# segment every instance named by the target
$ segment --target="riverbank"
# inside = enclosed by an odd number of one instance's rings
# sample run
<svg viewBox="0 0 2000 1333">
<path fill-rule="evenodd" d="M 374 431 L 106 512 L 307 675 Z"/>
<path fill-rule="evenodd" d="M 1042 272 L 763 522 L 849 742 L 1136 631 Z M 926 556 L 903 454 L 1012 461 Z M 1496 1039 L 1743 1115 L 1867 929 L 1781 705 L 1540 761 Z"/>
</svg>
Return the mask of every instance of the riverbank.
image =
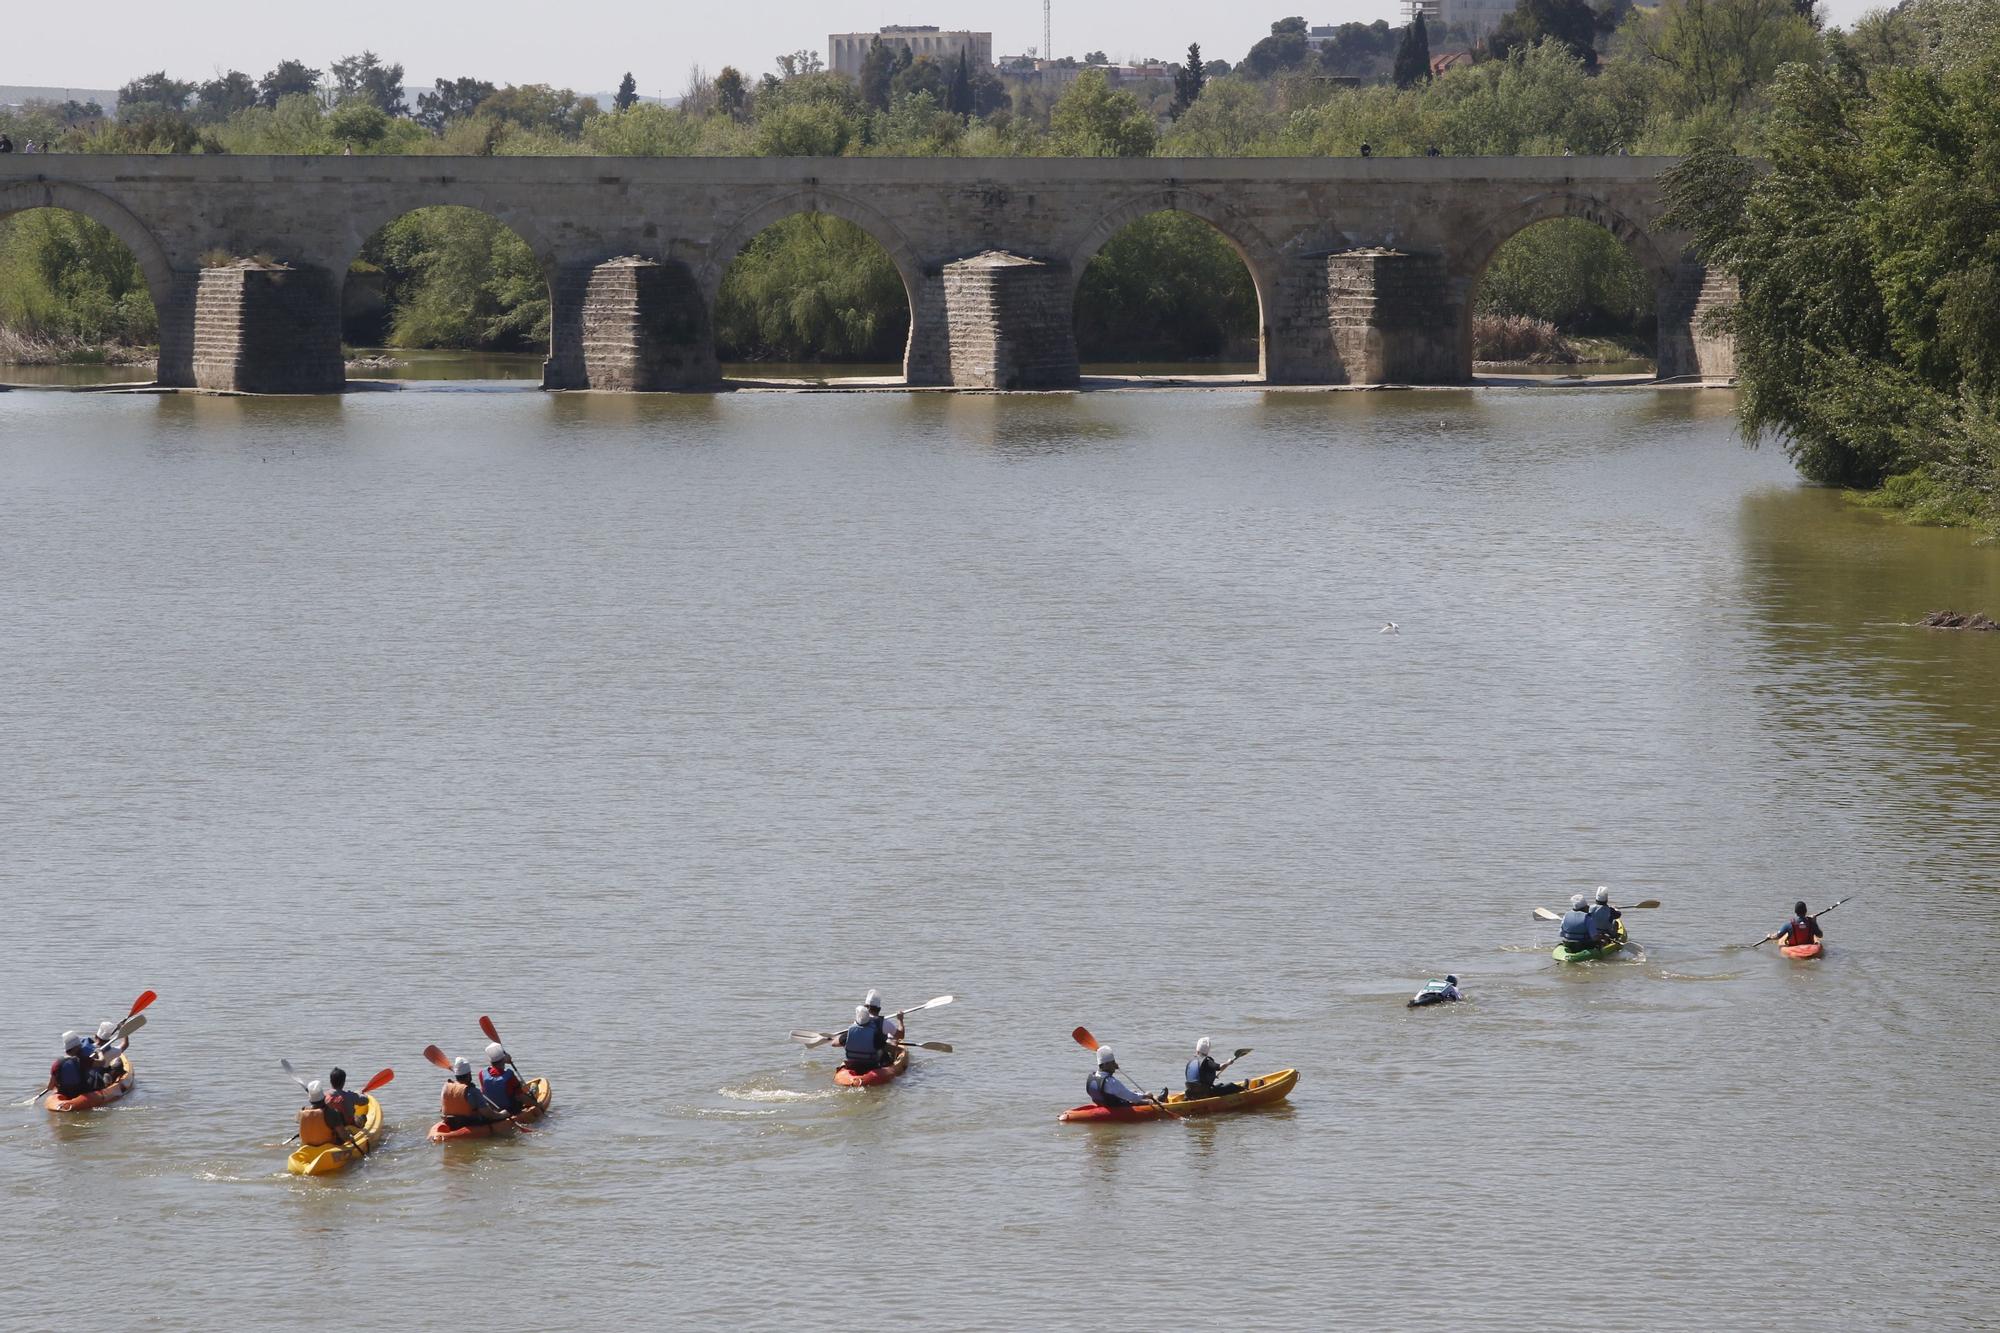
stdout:
<svg viewBox="0 0 2000 1333">
<path fill-rule="evenodd" d="M 91 341 L 52 335 L 38 335 L 0 325 L 0 376 L 17 367 L 86 366 L 150 366 L 157 361 L 157 347 Z"/>
</svg>

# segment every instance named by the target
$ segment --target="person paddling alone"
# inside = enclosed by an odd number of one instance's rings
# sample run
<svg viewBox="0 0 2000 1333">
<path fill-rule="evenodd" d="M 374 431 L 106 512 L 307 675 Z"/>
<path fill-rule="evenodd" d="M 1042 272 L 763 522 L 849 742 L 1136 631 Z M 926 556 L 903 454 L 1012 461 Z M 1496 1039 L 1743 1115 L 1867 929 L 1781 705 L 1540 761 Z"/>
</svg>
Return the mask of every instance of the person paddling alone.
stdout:
<svg viewBox="0 0 2000 1333">
<path fill-rule="evenodd" d="M 1216 1083 L 1222 1067 L 1213 1059 L 1211 1052 L 1211 1039 L 1205 1036 L 1197 1040 L 1194 1057 L 1186 1065 L 1184 1094 L 1187 1100 L 1233 1094 L 1243 1090 L 1243 1085 L 1232 1083 Z"/>
<path fill-rule="evenodd" d="M 1441 981 L 1434 979 L 1427 981 L 1426 986 L 1408 1001 L 1407 1007 L 1422 1007 L 1435 1004 L 1460 1001 L 1464 998 L 1458 984 L 1458 979 L 1455 974 L 1449 974 Z"/>
<path fill-rule="evenodd" d="M 1099 1106 L 1113 1108 L 1146 1105 L 1150 1100 L 1145 1093 L 1132 1086 L 1119 1075 L 1117 1062 L 1111 1047 L 1099 1046 L 1096 1053 L 1096 1070 L 1086 1081 L 1086 1091 L 1092 1102 Z"/>
<path fill-rule="evenodd" d="M 1810 914 L 1806 901 L 1795 902 L 1793 919 L 1765 937 L 1766 941 L 1783 939 L 1784 945 L 1788 947 L 1805 946 L 1823 939 L 1823 934 L 1816 917 Z"/>
<path fill-rule="evenodd" d="M 894 1057 L 890 1049 L 883 1018 L 864 1004 L 856 1007 L 854 1023 L 844 1032 L 834 1037 L 834 1044 L 843 1048 L 846 1056 L 844 1067 L 854 1073 L 865 1073 L 890 1064 Z"/>
</svg>

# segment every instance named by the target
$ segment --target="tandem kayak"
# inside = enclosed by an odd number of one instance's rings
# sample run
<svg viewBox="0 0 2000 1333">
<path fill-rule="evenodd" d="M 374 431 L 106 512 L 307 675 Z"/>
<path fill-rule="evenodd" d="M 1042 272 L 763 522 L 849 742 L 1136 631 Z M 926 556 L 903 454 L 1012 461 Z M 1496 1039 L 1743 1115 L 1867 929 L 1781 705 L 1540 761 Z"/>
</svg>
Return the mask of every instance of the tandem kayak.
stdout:
<svg viewBox="0 0 2000 1333">
<path fill-rule="evenodd" d="M 1824 952 L 1823 941 L 1816 940 L 1802 945 L 1782 945 L 1780 951 L 1787 958 L 1805 960 L 1821 958 Z"/>
<path fill-rule="evenodd" d="M 45 1108 L 52 1112 L 74 1112 L 95 1109 L 123 1097 L 129 1092 L 135 1081 L 135 1075 L 129 1055 L 120 1055 L 121 1074 L 117 1079 L 103 1088 L 74 1097 L 64 1097 L 53 1091 L 49 1092 L 44 1101 Z"/>
<path fill-rule="evenodd" d="M 293 1175 L 325 1175 L 341 1171 L 373 1150 L 380 1143 L 383 1133 L 383 1112 L 379 1100 L 371 1096 L 366 1099 L 360 1126 L 348 1129 L 354 1146 L 343 1144 L 302 1146 L 289 1155 L 285 1168 Z"/>
<path fill-rule="evenodd" d="M 1251 1080 L 1241 1092 L 1191 1100 L 1178 1093 L 1167 1098 L 1165 1111 L 1151 1104 L 1126 1107 L 1081 1106 L 1062 1113 L 1058 1120 L 1063 1123 L 1123 1123 L 1213 1115 L 1251 1110 L 1285 1100 L 1299 1078 L 1297 1069 L 1286 1069 Z"/>
<path fill-rule="evenodd" d="M 834 1077 L 836 1084 L 847 1087 L 870 1087 L 891 1081 L 907 1071 L 909 1063 L 909 1051 L 907 1047 L 899 1047 L 894 1060 L 888 1065 L 857 1074 L 843 1066 L 835 1070 Z"/>
<path fill-rule="evenodd" d="M 1617 937 L 1602 945 L 1590 948 L 1574 948 L 1566 943 L 1559 943 L 1552 952 L 1552 956 L 1557 962 L 1574 963 L 1607 958 L 1623 949 L 1629 942 L 1622 918 L 1617 923 Z"/>
<path fill-rule="evenodd" d="M 435 1123 L 427 1134 L 431 1142 L 446 1142 L 489 1138 L 500 1132 L 512 1131 L 512 1120 L 528 1122 L 540 1119 L 548 1111 L 552 1098 L 552 1090 L 547 1079 L 538 1077 L 528 1081 L 526 1088 L 531 1101 L 519 1114 L 508 1121 L 481 1123 L 458 1129 L 448 1128 L 443 1121 Z"/>
</svg>

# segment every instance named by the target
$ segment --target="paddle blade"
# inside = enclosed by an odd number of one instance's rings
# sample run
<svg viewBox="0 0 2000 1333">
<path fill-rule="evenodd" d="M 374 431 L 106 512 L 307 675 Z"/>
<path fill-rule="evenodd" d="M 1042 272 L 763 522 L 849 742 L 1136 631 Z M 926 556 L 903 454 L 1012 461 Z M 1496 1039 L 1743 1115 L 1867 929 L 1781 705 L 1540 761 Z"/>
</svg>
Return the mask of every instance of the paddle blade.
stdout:
<svg viewBox="0 0 2000 1333">
<path fill-rule="evenodd" d="M 1081 1046 L 1090 1051 L 1096 1051 L 1099 1047 L 1099 1043 L 1086 1027 L 1078 1026 L 1071 1034 L 1073 1039 Z"/>
<path fill-rule="evenodd" d="M 937 1041 L 923 1041 L 921 1042 L 906 1042 L 901 1044 L 929 1051 L 941 1053 L 954 1053 L 954 1047 L 948 1043 Z"/>
<path fill-rule="evenodd" d="M 452 1072 L 452 1061 L 435 1045 L 429 1045 L 424 1048 L 423 1053 L 426 1059 L 435 1066 L 447 1072 Z"/>
<path fill-rule="evenodd" d="M 496 1043 L 503 1044 L 495 1026 L 489 1016 L 482 1015 L 479 1019 L 479 1026 L 489 1041 Z"/>
<path fill-rule="evenodd" d="M 282 1057 L 280 1062 L 282 1070 L 288 1074 L 296 1076 L 296 1070 L 290 1061 Z"/>
<path fill-rule="evenodd" d="M 1560 915 L 1546 908 L 1537 907 L 1532 910 L 1535 918 L 1547 921 L 1561 921 Z"/>
<path fill-rule="evenodd" d="M 1628 905 L 1622 910 L 1645 909 L 1658 909 L 1661 905 L 1661 901 L 1656 899 L 1650 899 Z"/>
<path fill-rule="evenodd" d="M 395 1076 L 392 1068 L 385 1068 L 367 1082 L 360 1091 L 364 1095 L 368 1095 L 391 1082 Z"/>
<path fill-rule="evenodd" d="M 1235 1051 L 1232 1056 L 1232 1060 L 1241 1058 L 1249 1054 L 1253 1053 L 1253 1048 L 1240 1048 Z"/>
<path fill-rule="evenodd" d="M 930 1000 L 920 1007 L 918 1011 L 931 1009 L 948 1005 L 954 1002 L 956 996 L 950 995 L 943 995 Z"/>
<path fill-rule="evenodd" d="M 126 1019 L 119 1027 L 118 1038 L 128 1038 L 132 1034 L 145 1027 L 149 1021 L 145 1016 L 142 1015 Z"/>
<path fill-rule="evenodd" d="M 157 993 L 149 989 L 143 992 L 134 1002 L 128 1012 L 128 1018 L 139 1013 L 152 1004 L 157 998 Z"/>
</svg>

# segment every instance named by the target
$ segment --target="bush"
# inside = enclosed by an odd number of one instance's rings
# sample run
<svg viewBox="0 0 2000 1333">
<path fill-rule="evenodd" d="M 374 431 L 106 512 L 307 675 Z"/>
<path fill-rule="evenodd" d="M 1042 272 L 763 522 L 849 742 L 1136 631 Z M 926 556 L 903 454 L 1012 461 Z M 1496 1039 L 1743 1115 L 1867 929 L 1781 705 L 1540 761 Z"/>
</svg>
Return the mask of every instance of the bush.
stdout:
<svg viewBox="0 0 2000 1333">
<path fill-rule="evenodd" d="M 801 214 L 784 219 L 758 234 L 725 272 L 714 316 L 718 355 L 725 361 L 901 361 L 908 333 L 909 309 L 903 282 L 888 254 L 859 227 L 826 214 Z"/>
<path fill-rule="evenodd" d="M 1474 361 L 1479 362 L 1546 364 L 1574 364 L 1582 359 L 1579 352 L 1553 323 L 1526 315 L 1479 313 L 1473 319 Z"/>
</svg>

